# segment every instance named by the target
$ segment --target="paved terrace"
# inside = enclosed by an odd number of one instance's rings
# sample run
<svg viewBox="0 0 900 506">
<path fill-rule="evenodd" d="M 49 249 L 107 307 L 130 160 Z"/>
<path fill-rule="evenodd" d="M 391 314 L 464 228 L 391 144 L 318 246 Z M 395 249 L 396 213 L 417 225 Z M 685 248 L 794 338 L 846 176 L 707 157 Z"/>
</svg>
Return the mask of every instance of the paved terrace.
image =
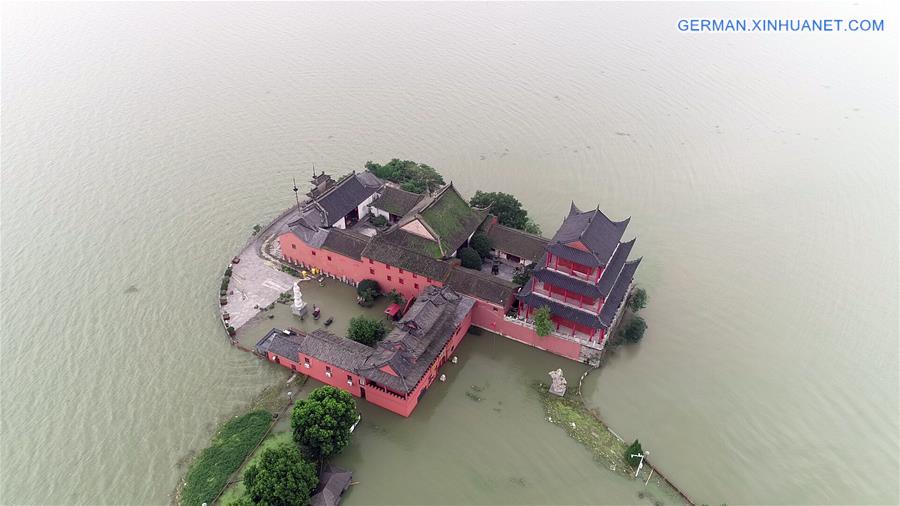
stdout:
<svg viewBox="0 0 900 506">
<path fill-rule="evenodd" d="M 291 290 L 296 279 L 280 270 L 281 265 L 277 258 L 277 235 L 287 229 L 287 224 L 298 217 L 295 207 L 285 211 L 268 226 L 249 241 L 238 255 L 240 262 L 233 265 L 232 276 L 227 297 L 228 303 L 221 308 L 230 314 L 229 324 L 238 330 L 259 312 L 258 308 L 267 306 L 275 301 L 281 293 Z M 270 252 L 276 248 L 275 255 Z"/>
</svg>

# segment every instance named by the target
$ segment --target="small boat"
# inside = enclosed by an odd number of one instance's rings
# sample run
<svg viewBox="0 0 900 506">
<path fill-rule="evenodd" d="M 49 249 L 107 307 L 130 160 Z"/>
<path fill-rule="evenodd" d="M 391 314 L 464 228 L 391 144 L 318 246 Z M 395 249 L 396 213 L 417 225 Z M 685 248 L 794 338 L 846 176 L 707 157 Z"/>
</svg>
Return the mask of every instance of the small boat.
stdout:
<svg viewBox="0 0 900 506">
<path fill-rule="evenodd" d="M 352 433 L 355 429 L 359 423 L 361 419 L 361 415 L 358 415 L 358 417 L 356 421 L 351 427 L 349 430 L 350 433 Z"/>
<path fill-rule="evenodd" d="M 333 317 L 329 317 L 324 323 L 325 326 L 328 326 L 333 323 Z"/>
</svg>

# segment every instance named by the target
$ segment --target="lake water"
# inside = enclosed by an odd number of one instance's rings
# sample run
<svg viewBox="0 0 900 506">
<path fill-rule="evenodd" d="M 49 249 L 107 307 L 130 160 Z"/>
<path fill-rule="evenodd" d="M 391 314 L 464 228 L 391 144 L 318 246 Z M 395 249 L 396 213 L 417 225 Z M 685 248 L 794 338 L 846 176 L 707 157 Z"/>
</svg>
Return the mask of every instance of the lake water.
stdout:
<svg viewBox="0 0 900 506">
<path fill-rule="evenodd" d="M 40 4 L 4 6 L 2 25 L 2 337 L 0 341 L 0 501 L 4 504 L 165 504 L 181 473 L 178 460 L 207 444 L 215 425 L 285 374 L 227 345 L 215 314 L 220 272 L 256 223 L 265 223 L 292 202 L 291 176 L 305 182 L 313 165 L 342 172 L 396 156 L 434 165 L 467 196 L 480 189 L 515 193 L 549 235 L 573 201 L 585 209 L 599 204 L 612 218 L 632 217 L 629 233 L 638 235 L 637 254 L 646 256 L 637 277 L 650 294 L 647 334 L 640 345 L 621 351 L 585 384 L 588 400 L 625 439 L 639 437 L 655 463 L 696 500 L 711 503 L 898 503 L 898 454 L 898 99 L 896 8 L 880 4 L 339 4 Z M 460 348 L 462 360 L 409 421 L 373 410 L 341 460 L 362 480 L 347 499 L 351 503 L 638 503 L 636 485 L 600 468 L 585 450 L 548 422 L 526 384 L 560 365 L 575 379 L 584 366 L 509 342 L 474 336 Z M 679 17 L 886 17 L 884 33 L 776 34 L 682 34 L 674 26 Z M 481 403 L 463 393 L 473 384 L 488 387 Z"/>
</svg>

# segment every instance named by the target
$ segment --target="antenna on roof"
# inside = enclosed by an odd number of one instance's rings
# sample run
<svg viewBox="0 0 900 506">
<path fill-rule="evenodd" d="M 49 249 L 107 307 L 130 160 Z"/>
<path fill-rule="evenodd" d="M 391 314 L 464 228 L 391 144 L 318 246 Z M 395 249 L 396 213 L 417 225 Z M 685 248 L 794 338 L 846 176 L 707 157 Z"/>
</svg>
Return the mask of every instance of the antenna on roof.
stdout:
<svg viewBox="0 0 900 506">
<path fill-rule="evenodd" d="M 296 179 L 292 177 L 293 183 L 293 192 L 295 193 L 295 197 L 297 205 L 298 214 L 301 214 L 301 210 L 300 206 L 299 197 L 298 193 L 299 189 L 296 184 Z"/>
</svg>

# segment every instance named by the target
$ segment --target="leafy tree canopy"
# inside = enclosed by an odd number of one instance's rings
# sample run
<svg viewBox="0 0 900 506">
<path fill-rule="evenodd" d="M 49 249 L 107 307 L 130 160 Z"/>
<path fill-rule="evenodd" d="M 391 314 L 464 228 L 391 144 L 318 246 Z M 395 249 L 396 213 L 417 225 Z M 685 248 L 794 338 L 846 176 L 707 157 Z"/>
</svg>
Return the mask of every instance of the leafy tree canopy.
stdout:
<svg viewBox="0 0 900 506">
<path fill-rule="evenodd" d="M 362 296 L 365 291 L 370 291 L 376 294 L 380 294 L 381 290 L 380 286 L 376 280 L 370 279 L 364 279 L 358 283 L 357 288 L 357 293 Z"/>
<path fill-rule="evenodd" d="M 462 267 L 471 269 L 480 270 L 482 265 L 482 259 L 476 250 L 470 247 L 464 247 L 459 250 L 457 255 L 461 262 Z"/>
<path fill-rule="evenodd" d="M 534 312 L 534 318 L 535 330 L 539 336 L 546 336 L 551 334 L 555 327 L 552 321 L 550 309 L 546 306 L 543 306 Z"/>
<path fill-rule="evenodd" d="M 396 158 L 383 165 L 368 161 L 364 167 L 380 178 L 399 184 L 402 189 L 415 193 L 424 194 L 435 191 L 444 185 L 444 179 L 435 169 L 427 165 L 408 160 L 400 160 Z"/>
<path fill-rule="evenodd" d="M 534 269 L 534 263 L 528 265 L 524 270 L 518 271 L 513 275 L 512 282 L 517 285 L 524 286 L 528 281 L 531 277 Z"/>
<path fill-rule="evenodd" d="M 350 393 L 330 386 L 323 386 L 312 391 L 306 399 L 297 401 L 292 411 L 291 424 L 295 440 L 314 458 L 320 461 L 325 458 L 335 455 L 344 449 L 350 441 L 350 428 L 356 421 L 358 416 L 354 400 Z"/>
<path fill-rule="evenodd" d="M 469 242 L 469 246 L 477 252 L 483 259 L 489 257 L 492 245 L 488 237 L 483 233 L 475 233 Z"/>
<path fill-rule="evenodd" d="M 639 456 L 637 457 L 632 457 L 632 455 L 642 455 L 643 451 L 640 442 L 636 439 L 626 450 L 623 456 L 627 464 L 635 468 L 637 467 L 641 460 Z"/>
<path fill-rule="evenodd" d="M 351 318 L 348 334 L 349 338 L 362 344 L 369 346 L 373 346 L 384 337 L 386 330 L 381 321 L 376 319 L 368 318 L 364 316 L 359 316 Z"/>
<path fill-rule="evenodd" d="M 647 327 L 645 320 L 642 317 L 634 315 L 621 332 L 622 337 L 629 343 L 636 343 L 641 340 Z"/>
<path fill-rule="evenodd" d="M 638 288 L 634 290 L 629 301 L 629 306 L 632 311 L 636 312 L 646 307 L 647 306 L 648 298 L 646 291 L 642 288 Z"/>
<path fill-rule="evenodd" d="M 484 208 L 490 206 L 490 211 L 498 217 L 498 221 L 502 224 L 509 227 L 534 233 L 540 233 L 540 229 L 528 217 L 527 211 L 523 208 L 521 203 L 512 195 L 501 192 L 488 192 L 476 191 L 475 195 L 470 200 L 470 204 L 474 207 Z"/>
<path fill-rule="evenodd" d="M 251 465 L 244 471 L 244 482 L 246 489 L 246 494 L 251 504 L 260 505 L 267 505 L 308 504 L 311 493 L 319 483 L 315 467 L 303 459 L 299 450 L 296 446 L 286 443 L 264 450 L 261 454 L 258 462 Z"/>
</svg>

